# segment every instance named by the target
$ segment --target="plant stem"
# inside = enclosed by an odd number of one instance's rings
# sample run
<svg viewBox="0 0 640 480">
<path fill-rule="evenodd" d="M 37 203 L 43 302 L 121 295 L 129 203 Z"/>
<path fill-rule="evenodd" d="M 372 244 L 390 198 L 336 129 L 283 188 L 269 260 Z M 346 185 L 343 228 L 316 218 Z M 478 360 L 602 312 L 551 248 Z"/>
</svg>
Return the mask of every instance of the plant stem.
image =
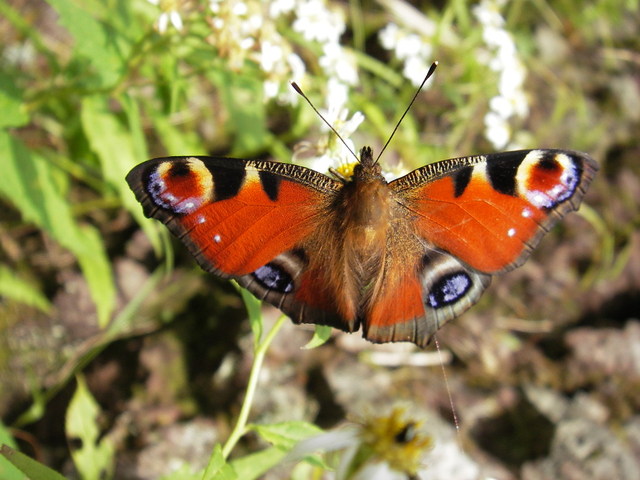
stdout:
<svg viewBox="0 0 640 480">
<path fill-rule="evenodd" d="M 265 337 L 263 342 L 258 345 L 255 350 L 254 359 L 251 369 L 247 388 L 243 402 L 237 421 L 229 437 L 222 448 L 222 455 L 226 460 L 230 453 L 240 439 L 246 432 L 246 425 L 258 382 L 259 374 L 268 348 L 278 332 L 287 319 L 286 315 L 281 315 L 272 328 Z"/>
</svg>

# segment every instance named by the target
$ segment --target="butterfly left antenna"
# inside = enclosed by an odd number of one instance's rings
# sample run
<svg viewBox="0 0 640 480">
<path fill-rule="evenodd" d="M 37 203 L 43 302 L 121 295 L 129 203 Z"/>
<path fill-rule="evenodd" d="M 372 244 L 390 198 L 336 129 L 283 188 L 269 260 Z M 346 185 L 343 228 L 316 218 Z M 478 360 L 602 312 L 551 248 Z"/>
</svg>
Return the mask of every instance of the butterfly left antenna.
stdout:
<svg viewBox="0 0 640 480">
<path fill-rule="evenodd" d="M 433 62 L 426 75 L 403 114 L 399 120 L 396 124 L 391 134 L 381 150 L 378 155 L 375 162 L 376 164 L 389 144 L 400 125 L 415 101 L 418 95 L 422 89 L 426 82 L 433 74 L 438 65 L 437 61 Z"/>
<path fill-rule="evenodd" d="M 298 94 L 302 96 L 315 112 L 322 120 L 335 134 L 347 149 L 354 157 L 359 163 L 360 159 L 358 157 L 353 151 L 342 137 L 338 132 L 325 118 L 318 110 L 297 84 L 296 82 L 292 82 L 291 85 Z"/>
</svg>

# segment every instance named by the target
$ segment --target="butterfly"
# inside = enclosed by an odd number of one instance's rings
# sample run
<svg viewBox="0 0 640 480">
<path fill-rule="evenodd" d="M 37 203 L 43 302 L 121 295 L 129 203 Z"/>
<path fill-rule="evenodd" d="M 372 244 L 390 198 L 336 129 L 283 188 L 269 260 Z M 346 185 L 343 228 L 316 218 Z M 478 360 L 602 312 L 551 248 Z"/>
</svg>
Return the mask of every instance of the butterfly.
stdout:
<svg viewBox="0 0 640 480">
<path fill-rule="evenodd" d="M 598 168 L 592 157 L 577 151 L 540 149 L 506 152 L 449 159 L 424 166 L 388 183 L 369 147 L 364 147 L 350 178 L 332 177 L 299 165 L 270 161 L 198 156 L 157 158 L 138 165 L 125 177 L 147 216 L 161 221 L 183 242 L 203 269 L 224 278 L 233 278 L 259 298 L 279 308 L 296 323 L 327 325 L 352 333 L 362 327 L 364 338 L 375 343 L 408 341 L 424 347 L 439 328 L 477 302 L 493 276 L 521 266 L 547 231 L 566 214 L 577 209 Z"/>
</svg>

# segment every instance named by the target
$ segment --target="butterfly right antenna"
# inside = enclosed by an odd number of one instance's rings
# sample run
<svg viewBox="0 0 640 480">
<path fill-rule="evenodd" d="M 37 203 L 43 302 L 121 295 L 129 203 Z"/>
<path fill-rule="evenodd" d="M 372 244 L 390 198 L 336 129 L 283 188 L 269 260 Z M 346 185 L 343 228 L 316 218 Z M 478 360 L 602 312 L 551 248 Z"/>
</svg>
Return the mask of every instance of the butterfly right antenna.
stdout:
<svg viewBox="0 0 640 480">
<path fill-rule="evenodd" d="M 403 114 L 395 126 L 391 134 L 381 150 L 378 155 L 376 159 L 375 163 L 377 163 L 393 137 L 400 125 L 404 118 L 407 114 L 426 82 L 433 74 L 435 70 L 438 65 L 437 61 L 433 62 L 426 75 L 413 97 Z"/>
</svg>

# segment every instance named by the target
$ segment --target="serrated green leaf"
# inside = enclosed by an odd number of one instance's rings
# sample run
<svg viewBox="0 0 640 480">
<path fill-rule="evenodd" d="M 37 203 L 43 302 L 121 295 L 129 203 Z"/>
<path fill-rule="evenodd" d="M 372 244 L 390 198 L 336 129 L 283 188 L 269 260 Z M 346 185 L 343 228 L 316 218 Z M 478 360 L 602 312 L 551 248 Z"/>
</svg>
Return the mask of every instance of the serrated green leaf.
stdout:
<svg viewBox="0 0 640 480">
<path fill-rule="evenodd" d="M 0 128 L 9 127 L 19 127 L 28 123 L 29 118 L 23 102 L 23 93 L 16 85 L 13 77 L 3 72 L 0 72 L 0 112 L 3 112 L 0 116 Z"/>
<path fill-rule="evenodd" d="M 10 462 L 14 466 L 22 472 L 28 479 L 47 480 L 66 480 L 65 477 L 46 466 L 42 464 L 22 453 L 6 445 L 2 445 L 0 448 L 0 454 Z M 3 480 L 11 478 L 2 476 Z M 21 474 L 18 478 L 24 478 Z"/>
<path fill-rule="evenodd" d="M 91 67 L 91 71 L 95 76 L 90 77 L 96 84 L 91 86 L 109 87 L 114 85 L 123 73 L 127 65 L 127 58 L 131 50 L 130 42 L 110 24 L 96 18 L 95 11 L 91 11 L 88 7 L 81 2 L 75 2 L 71 0 L 46 0 L 55 9 L 59 16 L 59 23 L 66 28 L 75 40 L 76 56 L 84 59 Z"/>
<path fill-rule="evenodd" d="M 49 312 L 51 305 L 45 296 L 39 290 L 29 283 L 19 277 L 17 273 L 13 271 L 4 265 L 0 265 L 0 295 L 18 302 L 37 308 L 45 313 Z"/>
<path fill-rule="evenodd" d="M 77 387 L 67 410 L 65 425 L 67 437 L 72 440 L 78 438 L 81 442 L 81 447 L 72 451 L 71 454 L 75 465 L 84 480 L 99 480 L 105 476 L 110 477 L 113 469 L 115 449 L 108 436 L 100 439 L 100 432 L 97 424 L 97 420 L 100 410 L 97 403 L 89 391 L 82 376 L 77 376 Z"/>
<path fill-rule="evenodd" d="M 222 453 L 222 448 L 220 444 L 216 444 L 213 450 L 208 464 L 202 477 L 202 480 L 235 480 L 239 478 L 232 467 L 227 463 Z"/>
<path fill-rule="evenodd" d="M 34 223 L 49 233 L 55 240 L 74 254 L 78 261 L 89 286 L 92 298 L 97 308 L 99 324 L 104 326 L 108 323 L 115 304 L 115 291 L 109 262 L 100 236 L 94 228 L 89 226 L 81 227 L 75 221 L 69 203 L 60 190 L 60 182 L 54 180 L 61 174 L 43 158 L 27 150 L 22 143 L 11 137 L 5 131 L 0 131 L 0 154 L 5 161 L 3 165 L 3 180 L 0 184 L 0 193 L 20 211 L 25 221 Z"/>
<path fill-rule="evenodd" d="M 285 450 L 289 450 L 295 446 L 298 442 L 311 436 L 320 434 L 324 431 L 315 425 L 307 422 L 299 421 L 291 421 L 265 425 L 260 425 L 254 424 L 250 426 L 259 436 L 270 443 L 274 446 Z"/>
</svg>

